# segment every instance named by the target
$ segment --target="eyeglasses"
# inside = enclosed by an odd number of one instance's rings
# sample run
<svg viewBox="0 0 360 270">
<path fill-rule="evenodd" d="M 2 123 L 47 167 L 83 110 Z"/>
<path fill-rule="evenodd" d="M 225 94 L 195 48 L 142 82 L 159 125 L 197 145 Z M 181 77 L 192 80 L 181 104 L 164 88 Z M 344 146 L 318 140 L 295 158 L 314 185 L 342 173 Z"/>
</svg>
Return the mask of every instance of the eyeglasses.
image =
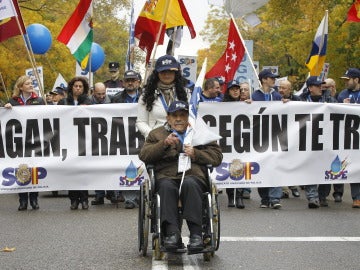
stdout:
<svg viewBox="0 0 360 270">
<path fill-rule="evenodd" d="M 243 91 L 249 91 L 249 89 L 247 88 L 241 88 L 238 90 Z"/>
</svg>

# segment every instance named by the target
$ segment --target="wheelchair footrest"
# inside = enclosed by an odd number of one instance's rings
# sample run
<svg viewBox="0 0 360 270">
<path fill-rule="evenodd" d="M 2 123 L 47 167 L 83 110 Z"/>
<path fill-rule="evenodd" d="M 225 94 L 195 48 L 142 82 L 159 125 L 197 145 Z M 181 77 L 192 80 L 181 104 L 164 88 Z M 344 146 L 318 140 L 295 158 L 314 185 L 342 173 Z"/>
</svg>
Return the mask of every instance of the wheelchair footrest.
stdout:
<svg viewBox="0 0 360 270">
<path fill-rule="evenodd" d="M 205 253 L 214 252 L 215 250 L 215 249 L 211 247 L 207 247 L 201 250 L 195 251 L 188 250 L 187 254 L 189 255 L 196 254 Z"/>
<path fill-rule="evenodd" d="M 170 249 L 172 250 L 166 249 L 163 247 L 161 247 L 160 250 L 161 252 L 168 253 L 186 253 L 187 251 L 187 249 L 185 247 L 176 249 Z"/>
</svg>

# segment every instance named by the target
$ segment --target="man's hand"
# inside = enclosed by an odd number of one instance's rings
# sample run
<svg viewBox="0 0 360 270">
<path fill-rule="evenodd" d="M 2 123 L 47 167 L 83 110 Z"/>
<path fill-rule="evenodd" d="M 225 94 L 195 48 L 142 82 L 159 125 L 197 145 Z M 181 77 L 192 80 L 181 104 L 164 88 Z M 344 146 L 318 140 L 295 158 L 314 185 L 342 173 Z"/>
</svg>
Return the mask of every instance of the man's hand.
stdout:
<svg viewBox="0 0 360 270">
<path fill-rule="evenodd" d="M 174 133 L 172 133 L 168 135 L 168 137 L 164 140 L 164 144 L 165 146 L 176 145 L 179 141 L 179 140 L 176 134 Z"/>
<path fill-rule="evenodd" d="M 192 146 L 188 144 L 184 145 L 184 150 L 185 154 L 191 158 L 192 159 L 196 158 L 195 157 L 195 154 L 193 146 Z"/>
</svg>

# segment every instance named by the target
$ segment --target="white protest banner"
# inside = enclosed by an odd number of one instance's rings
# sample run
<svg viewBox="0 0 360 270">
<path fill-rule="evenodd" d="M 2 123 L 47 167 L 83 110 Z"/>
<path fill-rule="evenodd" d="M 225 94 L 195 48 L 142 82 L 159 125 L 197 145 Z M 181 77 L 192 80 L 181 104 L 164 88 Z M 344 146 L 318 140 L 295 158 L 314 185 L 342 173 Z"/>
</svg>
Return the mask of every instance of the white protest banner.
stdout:
<svg viewBox="0 0 360 270">
<path fill-rule="evenodd" d="M 360 182 L 360 153 L 359 149 L 360 131 L 360 106 L 352 104 L 328 104 L 291 101 L 287 103 L 277 102 L 254 102 L 250 104 L 237 102 L 219 103 L 200 103 L 198 117 L 202 116 L 210 129 L 222 137 L 219 141 L 224 157 L 222 164 L 215 168 L 212 175 L 219 187 L 257 187 Z M 89 106 L 16 106 L 11 109 L 0 108 L 1 117 L 0 122 L 0 193 L 13 193 L 33 191 L 70 190 L 104 190 L 137 189 L 147 175 L 144 164 L 138 159 L 138 154 L 145 140 L 135 127 L 137 104 L 124 103 Z"/>
<path fill-rule="evenodd" d="M 210 127 L 213 132 L 217 133 L 223 138 L 219 140 L 224 156 L 222 164 L 214 170 L 212 175 L 219 187 L 264 187 L 343 183 L 360 182 L 360 153 L 359 149 L 360 131 L 360 105 L 299 102 L 292 101 L 287 103 L 277 102 L 253 102 L 249 104 L 237 102 L 227 102 L 226 107 L 221 103 L 200 103 L 199 114 Z"/>
<path fill-rule="evenodd" d="M 17 106 L 10 109 L 0 108 L 1 117 L 0 156 L 0 170 L 2 176 L 0 180 L 0 193 L 10 193 L 28 191 L 77 190 L 99 190 L 138 189 L 145 176 L 146 171 L 143 163 L 139 160 L 137 155 L 144 140 L 143 136 L 135 128 L 137 104 L 106 104 L 93 106 Z"/>
</svg>

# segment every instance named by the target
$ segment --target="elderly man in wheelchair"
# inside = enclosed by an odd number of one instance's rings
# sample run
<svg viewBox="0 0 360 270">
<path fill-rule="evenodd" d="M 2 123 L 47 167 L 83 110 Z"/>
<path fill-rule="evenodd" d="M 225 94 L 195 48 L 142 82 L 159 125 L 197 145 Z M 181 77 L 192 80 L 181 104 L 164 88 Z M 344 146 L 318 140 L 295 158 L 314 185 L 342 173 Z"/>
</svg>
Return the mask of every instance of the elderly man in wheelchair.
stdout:
<svg viewBox="0 0 360 270">
<path fill-rule="evenodd" d="M 185 219 L 190 232 L 189 243 L 187 247 L 189 253 L 197 253 L 203 251 L 204 245 L 202 234 L 203 232 L 203 194 L 210 189 L 207 182 L 207 165 L 218 166 L 221 162 L 223 157 L 220 146 L 215 142 L 197 146 L 185 145 L 183 144 L 189 124 L 188 120 L 189 116 L 189 108 L 188 104 L 182 101 L 175 101 L 168 107 L 167 118 L 167 123 L 163 126 L 155 129 L 151 131 L 146 140 L 144 145 L 139 154 L 139 158 L 147 164 L 153 164 L 156 182 L 155 184 L 156 190 L 160 197 L 160 221 L 161 235 L 163 235 L 162 244 L 166 251 L 169 252 L 182 248 L 183 246 L 181 235 L 181 220 Z M 179 207 L 181 210 L 181 217 L 179 217 Z M 184 170 L 186 175 L 183 177 Z"/>
</svg>

